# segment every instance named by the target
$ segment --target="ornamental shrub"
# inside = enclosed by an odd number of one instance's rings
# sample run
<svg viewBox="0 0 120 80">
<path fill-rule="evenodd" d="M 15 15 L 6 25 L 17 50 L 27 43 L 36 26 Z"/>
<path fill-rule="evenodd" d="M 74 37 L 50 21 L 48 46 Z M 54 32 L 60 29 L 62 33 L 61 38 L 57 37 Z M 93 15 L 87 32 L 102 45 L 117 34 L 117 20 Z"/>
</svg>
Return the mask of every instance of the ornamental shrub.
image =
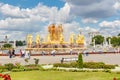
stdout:
<svg viewBox="0 0 120 80">
<path fill-rule="evenodd" d="M 83 64 L 84 68 L 99 69 L 114 69 L 115 67 L 115 65 L 111 65 L 105 64 L 102 62 L 86 62 Z"/>
<path fill-rule="evenodd" d="M 52 66 L 57 67 L 69 67 L 72 66 L 68 63 L 56 63 Z"/>
<path fill-rule="evenodd" d="M 35 65 L 38 65 L 39 61 L 39 59 L 34 58 L 35 62 Z"/>
<path fill-rule="evenodd" d="M 14 68 L 14 65 L 11 63 L 6 64 L 4 65 L 7 70 L 10 71 Z"/>
<path fill-rule="evenodd" d="M 79 53 L 78 58 L 78 68 L 83 68 L 83 60 L 82 55 L 83 54 Z"/>
</svg>

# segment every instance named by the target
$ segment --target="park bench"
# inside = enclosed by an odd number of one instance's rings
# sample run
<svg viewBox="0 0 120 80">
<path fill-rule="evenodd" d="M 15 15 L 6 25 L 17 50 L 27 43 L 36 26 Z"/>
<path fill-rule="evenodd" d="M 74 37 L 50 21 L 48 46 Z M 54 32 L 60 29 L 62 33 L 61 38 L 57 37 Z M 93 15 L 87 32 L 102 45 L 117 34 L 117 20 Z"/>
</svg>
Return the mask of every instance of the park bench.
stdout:
<svg viewBox="0 0 120 80">
<path fill-rule="evenodd" d="M 73 57 L 69 58 L 63 58 L 61 59 L 61 63 L 66 62 L 77 61 L 78 59 L 78 57 Z"/>
</svg>

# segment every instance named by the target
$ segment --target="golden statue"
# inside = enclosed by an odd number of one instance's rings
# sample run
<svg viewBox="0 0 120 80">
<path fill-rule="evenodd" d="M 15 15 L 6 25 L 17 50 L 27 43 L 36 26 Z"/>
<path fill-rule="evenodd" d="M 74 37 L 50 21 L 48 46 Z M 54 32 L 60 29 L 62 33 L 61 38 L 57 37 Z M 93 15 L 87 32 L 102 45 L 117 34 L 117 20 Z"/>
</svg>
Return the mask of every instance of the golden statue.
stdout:
<svg viewBox="0 0 120 80">
<path fill-rule="evenodd" d="M 59 41 L 61 45 L 64 41 L 64 38 L 62 33 L 60 36 L 60 40 Z"/>
<path fill-rule="evenodd" d="M 47 38 L 47 42 L 50 43 L 51 43 L 50 34 L 48 34 Z"/>
<path fill-rule="evenodd" d="M 74 43 L 74 34 L 71 34 L 70 37 L 70 41 L 69 39 L 71 45 L 72 44 Z"/>
<path fill-rule="evenodd" d="M 81 35 L 81 43 L 84 44 L 84 37 L 85 36 Z"/>
<path fill-rule="evenodd" d="M 60 36 L 62 33 L 63 32 L 62 25 L 58 25 L 58 27 L 55 26 L 55 24 L 51 24 L 53 25 L 48 26 L 48 31 L 50 35 L 50 39 L 54 44 L 55 42 L 60 40 Z"/>
<path fill-rule="evenodd" d="M 79 34 L 76 39 L 76 43 L 79 44 L 84 44 L 84 36 Z"/>
<path fill-rule="evenodd" d="M 57 40 L 59 40 L 61 35 L 64 36 L 62 35 L 63 31 L 62 24 L 58 25 L 57 29 L 56 33 L 57 31 L 56 35 L 57 33 Z"/>
<path fill-rule="evenodd" d="M 38 33 L 36 36 L 36 45 L 39 46 L 40 44 L 40 35 Z"/>
<path fill-rule="evenodd" d="M 50 35 L 51 40 L 54 41 L 55 39 L 55 25 L 53 24 L 48 27 L 48 31 Z"/>
<path fill-rule="evenodd" d="M 31 48 L 32 46 L 32 36 L 33 35 L 29 34 L 27 36 L 27 42 L 28 48 Z"/>
</svg>

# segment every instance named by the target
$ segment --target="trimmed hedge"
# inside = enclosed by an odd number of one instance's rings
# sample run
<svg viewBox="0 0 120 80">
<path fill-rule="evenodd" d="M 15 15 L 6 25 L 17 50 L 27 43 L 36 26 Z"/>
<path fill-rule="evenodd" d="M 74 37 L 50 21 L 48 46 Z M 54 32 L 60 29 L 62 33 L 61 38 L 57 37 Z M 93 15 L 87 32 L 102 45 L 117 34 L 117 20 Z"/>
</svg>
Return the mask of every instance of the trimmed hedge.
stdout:
<svg viewBox="0 0 120 80">
<path fill-rule="evenodd" d="M 102 62 L 85 62 L 83 66 L 84 66 L 84 68 L 99 69 L 114 69 L 115 67 L 115 65 L 109 65 L 105 64 Z"/>
<path fill-rule="evenodd" d="M 17 72 L 26 71 L 24 69 L 12 69 L 12 72 Z"/>
<path fill-rule="evenodd" d="M 105 64 L 102 62 L 86 62 L 84 63 L 83 64 L 83 68 L 87 68 L 96 69 L 114 69 L 115 67 L 115 65 L 109 65 Z M 78 65 L 78 63 L 77 62 L 74 62 L 70 63 L 57 63 L 52 65 L 55 67 L 62 67 L 75 68 L 79 68 Z"/>
<path fill-rule="evenodd" d="M 10 71 L 15 67 L 12 63 L 9 63 L 4 65 L 7 70 Z"/>
<path fill-rule="evenodd" d="M 75 68 L 76 67 L 77 68 L 78 67 L 78 63 L 76 62 L 73 62 L 69 63 L 56 63 L 52 65 L 55 67 L 66 67 L 67 69 L 67 67 L 71 68 Z"/>
</svg>

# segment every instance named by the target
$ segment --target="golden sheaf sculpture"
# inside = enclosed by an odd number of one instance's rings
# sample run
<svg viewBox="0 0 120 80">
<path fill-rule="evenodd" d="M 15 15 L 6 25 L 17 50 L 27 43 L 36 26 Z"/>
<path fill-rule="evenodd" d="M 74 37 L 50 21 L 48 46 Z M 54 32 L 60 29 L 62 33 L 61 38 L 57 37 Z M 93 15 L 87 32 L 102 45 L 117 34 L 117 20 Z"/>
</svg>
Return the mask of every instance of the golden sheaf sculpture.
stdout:
<svg viewBox="0 0 120 80">
<path fill-rule="evenodd" d="M 79 44 L 84 44 L 84 36 L 79 34 L 80 35 L 77 35 L 76 39 L 76 43 Z"/>
<path fill-rule="evenodd" d="M 27 44 L 28 48 L 31 48 L 33 40 L 32 41 L 32 36 L 33 35 L 29 34 L 27 36 Z"/>
</svg>

